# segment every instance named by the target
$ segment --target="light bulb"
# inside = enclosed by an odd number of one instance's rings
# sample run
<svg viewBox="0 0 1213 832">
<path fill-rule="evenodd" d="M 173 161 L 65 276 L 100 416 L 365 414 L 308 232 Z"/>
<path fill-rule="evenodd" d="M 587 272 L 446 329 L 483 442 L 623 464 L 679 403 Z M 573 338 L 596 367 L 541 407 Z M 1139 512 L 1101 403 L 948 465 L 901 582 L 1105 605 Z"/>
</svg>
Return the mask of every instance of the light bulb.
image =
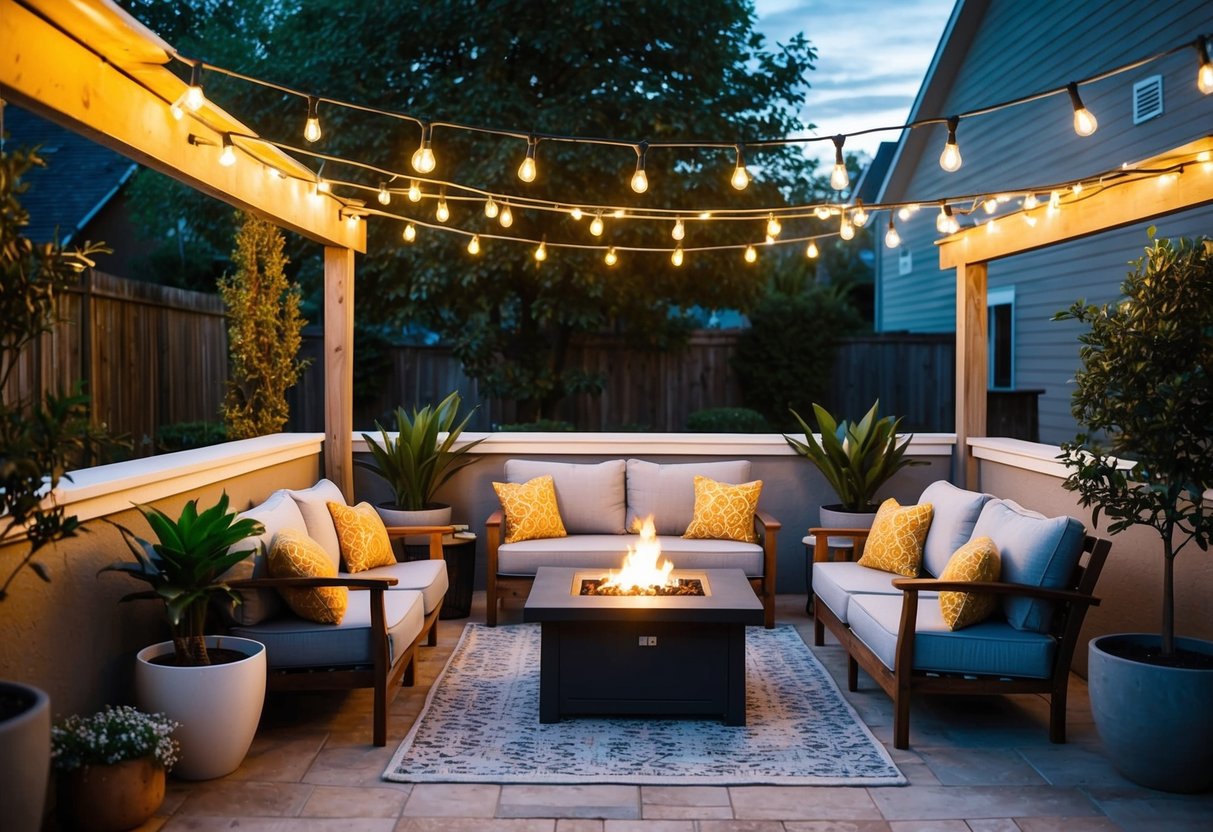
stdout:
<svg viewBox="0 0 1213 832">
<path fill-rule="evenodd" d="M 308 106 L 304 132 L 303 134 L 306 141 L 310 143 L 314 143 L 320 139 L 322 134 L 318 116 L 318 99 L 313 96 L 308 96 Z"/>
<path fill-rule="evenodd" d="M 946 204 L 941 204 L 940 212 L 936 218 L 936 229 L 941 233 L 948 233 L 948 229 L 950 225 L 951 214 L 950 209 Z"/>
<path fill-rule="evenodd" d="M 626 215 L 626 211 L 621 208 L 616 209 L 612 212 L 612 216 L 617 219 L 623 219 Z"/>
<path fill-rule="evenodd" d="M 347 218 L 347 225 L 351 228 L 356 228 L 361 218 L 356 214 L 350 214 Z"/>
<path fill-rule="evenodd" d="M 648 188 L 648 182 L 647 175 L 645 171 L 645 158 L 647 151 L 647 142 L 643 142 L 636 146 L 637 159 L 636 168 L 630 183 L 634 192 L 639 193 L 645 193 Z"/>
<path fill-rule="evenodd" d="M 849 240 L 853 239 L 855 232 L 854 227 L 848 219 L 844 216 L 840 225 L 839 235 L 844 240 Z"/>
<path fill-rule="evenodd" d="M 314 193 L 318 195 L 330 193 L 331 189 L 330 183 L 326 180 L 322 178 L 318 178 L 314 188 Z"/>
<path fill-rule="evenodd" d="M 773 215 L 769 215 L 766 227 L 766 234 L 773 238 L 778 237 L 782 229 L 780 222 Z"/>
<path fill-rule="evenodd" d="M 222 141 L 222 150 L 218 160 L 220 165 L 226 167 L 234 166 L 237 160 L 233 145 L 229 134 L 224 134 Z"/>
<path fill-rule="evenodd" d="M 402 238 L 406 243 L 411 243 L 415 241 L 416 237 L 416 227 L 411 223 L 407 223 L 403 231 Z"/>
<path fill-rule="evenodd" d="M 730 183 L 732 187 L 738 190 L 743 190 L 748 186 L 750 179 L 745 163 L 741 145 L 736 146 L 736 161 L 734 171 L 730 179 Z"/>
<path fill-rule="evenodd" d="M 582 210 L 578 207 L 574 207 L 569 212 L 572 219 L 579 221 L 583 218 L 583 214 Z"/>
<path fill-rule="evenodd" d="M 819 251 L 815 241 L 810 241 L 806 249 L 806 256 L 811 259 L 816 259 L 819 255 Z"/>
<path fill-rule="evenodd" d="M 1038 207 L 1038 200 L 1035 194 L 1028 194 L 1023 201 L 1023 208 L 1026 210 L 1032 210 Z"/>
<path fill-rule="evenodd" d="M 1077 197 L 1081 194 L 1083 190 L 1083 186 L 1081 182 L 1079 182 L 1074 184 L 1071 188 L 1073 195 Z"/>
<path fill-rule="evenodd" d="M 672 229 L 671 234 L 672 238 L 677 241 L 683 240 L 685 236 L 685 227 L 683 222 L 681 219 L 677 219 Z"/>
<path fill-rule="evenodd" d="M 410 183 L 407 194 L 409 201 L 416 203 L 420 201 L 422 197 L 422 193 L 419 184 L 416 180 L 411 180 Z"/>
<path fill-rule="evenodd" d="M 902 207 L 898 209 L 897 216 L 899 220 L 905 221 L 909 219 L 911 212 L 908 207 Z"/>
<path fill-rule="evenodd" d="M 492 197 L 493 196 L 489 196 L 486 201 L 484 207 L 484 213 L 487 218 L 494 218 L 498 215 L 499 207 Z"/>
<path fill-rule="evenodd" d="M 508 203 L 502 205 L 498 218 L 499 223 L 503 228 L 507 228 L 511 226 L 513 222 L 513 215 Z"/>
<path fill-rule="evenodd" d="M 748 245 L 744 252 L 744 260 L 748 263 L 754 263 L 757 259 L 757 252 L 752 245 Z"/>
<path fill-rule="evenodd" d="M 1073 123 L 1075 132 L 1080 136 L 1089 136 L 1096 131 L 1098 124 L 1094 115 L 1085 108 L 1078 91 L 1077 83 L 1072 82 L 1067 85 L 1067 91 L 1070 97 L 1074 112 Z"/>
<path fill-rule="evenodd" d="M 436 160 L 431 145 L 431 126 L 425 123 L 422 127 L 422 138 L 419 146 L 411 158 L 412 167 L 417 171 L 424 174 L 432 172 L 436 166 Z"/>
<path fill-rule="evenodd" d="M 615 247 L 610 247 L 604 255 L 604 261 L 607 266 L 612 266 L 616 265 L 618 258 Z"/>
<path fill-rule="evenodd" d="M 191 85 L 186 92 L 184 101 L 186 108 L 192 111 L 196 111 L 200 109 L 205 100 L 205 97 L 201 86 L 197 86 Z"/>
<path fill-rule="evenodd" d="M 1059 191 L 1055 190 L 1051 192 L 1049 200 L 1049 209 L 1052 213 L 1060 209 L 1060 195 Z"/>
<path fill-rule="evenodd" d="M 517 171 L 518 178 L 523 181 L 529 183 L 535 180 L 537 172 L 535 157 L 537 142 L 533 137 L 528 140 L 528 145 L 525 157 Z"/>
<path fill-rule="evenodd" d="M 546 242 L 541 242 L 534 252 L 534 259 L 538 262 L 544 262 L 547 258 Z"/>
<path fill-rule="evenodd" d="M 959 122 L 959 117 L 953 116 L 947 119 L 947 137 L 945 146 L 939 158 L 939 163 L 942 169 L 948 172 L 954 172 L 960 168 L 963 162 L 956 137 L 956 132 Z"/>
<path fill-rule="evenodd" d="M 710 211 L 703 211 L 698 214 L 698 219 L 702 220 L 706 220 L 710 219 L 712 215 Z"/>
<path fill-rule="evenodd" d="M 604 224 L 600 214 L 599 214 L 594 217 L 589 226 L 590 233 L 594 236 L 602 236 L 604 229 Z"/>
<path fill-rule="evenodd" d="M 894 224 L 893 217 L 890 218 L 884 241 L 886 247 L 892 249 L 898 248 L 901 242 L 900 236 Z"/>
<path fill-rule="evenodd" d="M 856 209 L 852 212 L 851 221 L 856 228 L 863 227 L 866 223 L 868 219 L 868 215 L 861 202 Z"/>
<path fill-rule="evenodd" d="M 1213 93 L 1213 61 L 1207 60 L 1199 67 L 1197 83 L 1199 91 L 1203 94 L 1208 95 Z"/>
<path fill-rule="evenodd" d="M 170 112 L 175 121 L 181 121 L 184 117 L 185 112 L 182 106 L 183 97 L 178 99 L 179 100 L 173 102 L 170 106 Z"/>
<path fill-rule="evenodd" d="M 479 254 L 481 249 L 479 235 L 473 235 L 466 247 L 468 253 L 474 256 Z"/>
<path fill-rule="evenodd" d="M 843 146 L 846 138 L 842 135 L 837 135 L 833 137 L 833 142 L 835 146 L 835 161 L 830 178 L 830 184 L 833 189 L 841 191 L 848 187 L 849 183 L 849 176 L 846 169 L 843 157 Z"/>
<path fill-rule="evenodd" d="M 390 204 L 391 198 L 390 192 L 388 191 L 386 183 L 382 182 L 381 181 L 377 197 L 379 203 L 386 206 Z"/>
<path fill-rule="evenodd" d="M 440 196 L 436 207 L 435 216 L 436 221 L 444 223 L 447 222 L 450 216 L 449 207 L 444 196 Z"/>
<path fill-rule="evenodd" d="M 831 211 L 826 205 L 819 205 L 814 210 L 816 217 L 821 220 L 825 220 L 829 218 Z"/>
<path fill-rule="evenodd" d="M 684 256 L 683 249 L 678 246 L 671 255 L 671 262 L 675 267 L 679 267 L 683 264 Z"/>
<path fill-rule="evenodd" d="M 947 234 L 953 234 L 959 232 L 959 223 L 956 217 L 949 215 L 947 225 Z"/>
<path fill-rule="evenodd" d="M 998 204 L 996 198 L 990 197 L 983 201 L 983 210 L 988 214 L 993 214 L 997 209 Z"/>
<path fill-rule="evenodd" d="M 775 241 L 775 237 L 767 233 L 764 238 L 764 245 L 772 245 Z"/>
</svg>

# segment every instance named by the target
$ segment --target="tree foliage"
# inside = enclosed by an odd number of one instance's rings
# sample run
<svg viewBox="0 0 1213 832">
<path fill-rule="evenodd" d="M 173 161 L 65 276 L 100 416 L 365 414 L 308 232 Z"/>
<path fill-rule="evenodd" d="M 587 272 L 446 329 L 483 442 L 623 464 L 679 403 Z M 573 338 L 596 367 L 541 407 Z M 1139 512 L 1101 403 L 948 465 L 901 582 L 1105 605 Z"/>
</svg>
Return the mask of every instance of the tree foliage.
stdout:
<svg viewBox="0 0 1213 832">
<path fill-rule="evenodd" d="M 299 292 L 285 277 L 284 238 L 276 226 L 250 214 L 245 214 L 236 238 L 232 259 L 236 271 L 220 281 L 219 290 L 228 312 L 228 336 L 231 370 L 222 410 L 229 439 L 249 438 L 281 431 L 290 415 L 285 392 L 297 382 L 306 364 L 297 359 L 304 322 L 299 312 Z"/>
</svg>

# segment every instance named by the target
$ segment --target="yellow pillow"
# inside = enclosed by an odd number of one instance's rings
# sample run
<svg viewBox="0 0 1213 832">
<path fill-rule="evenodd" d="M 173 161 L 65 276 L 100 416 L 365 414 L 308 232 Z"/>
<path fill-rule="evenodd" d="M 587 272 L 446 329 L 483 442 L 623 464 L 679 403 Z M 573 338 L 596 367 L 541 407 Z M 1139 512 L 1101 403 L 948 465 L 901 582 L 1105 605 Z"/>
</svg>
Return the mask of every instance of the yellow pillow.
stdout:
<svg viewBox="0 0 1213 832">
<path fill-rule="evenodd" d="M 882 503 L 873 522 L 859 565 L 909 577 L 918 577 L 922 560 L 924 543 L 933 515 L 933 505 L 926 504 L 901 507 L 895 499 L 889 498 Z"/>
<path fill-rule="evenodd" d="M 352 507 L 331 500 L 327 504 L 338 538 L 341 558 L 345 562 L 347 572 L 356 573 L 377 567 L 393 565 L 397 562 L 386 528 L 380 516 L 369 503 L 364 502 Z"/>
<path fill-rule="evenodd" d="M 560 516 L 555 493 L 553 476 L 543 475 L 521 484 L 492 482 L 504 512 L 506 529 L 505 544 L 533 539 L 566 537 L 567 533 Z"/>
<path fill-rule="evenodd" d="M 979 537 L 963 545 L 952 555 L 938 579 L 946 581 L 997 581 L 1000 577 L 1001 568 L 999 551 L 990 537 Z M 998 596 L 991 594 L 945 591 L 939 593 L 940 608 L 945 624 L 952 630 L 957 630 L 977 623 L 989 617 L 998 606 Z"/>
<path fill-rule="evenodd" d="M 285 529 L 275 534 L 268 559 L 268 570 L 270 577 L 336 577 L 336 567 L 321 546 L 300 530 Z M 288 606 L 300 617 L 320 623 L 338 624 L 344 616 L 348 603 L 348 589 L 344 587 L 318 587 L 305 589 L 285 588 L 278 590 Z"/>
<path fill-rule="evenodd" d="M 690 539 L 723 539 L 754 543 L 757 539 L 754 528 L 754 515 L 763 484 L 761 480 L 736 485 L 721 483 L 697 474 L 693 479 L 695 500 L 692 519 L 682 538 Z"/>
</svg>

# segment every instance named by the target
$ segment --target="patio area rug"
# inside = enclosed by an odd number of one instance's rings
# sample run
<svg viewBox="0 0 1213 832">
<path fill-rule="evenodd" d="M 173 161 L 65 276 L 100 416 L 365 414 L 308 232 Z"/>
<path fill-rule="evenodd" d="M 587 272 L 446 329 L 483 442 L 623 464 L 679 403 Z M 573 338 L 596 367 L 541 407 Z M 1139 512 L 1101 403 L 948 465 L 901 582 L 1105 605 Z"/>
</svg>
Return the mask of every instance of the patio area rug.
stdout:
<svg viewBox="0 0 1213 832">
<path fill-rule="evenodd" d="M 469 624 L 447 665 L 434 684 L 421 713 L 385 771 L 384 779 L 401 782 L 711 785 L 773 784 L 786 785 L 903 785 L 907 782 L 884 748 L 861 721 L 793 627 L 747 628 L 747 726 L 737 727 L 701 719 L 574 718 L 551 724 L 538 723 L 540 632 L 538 623 L 497 627 Z"/>
</svg>

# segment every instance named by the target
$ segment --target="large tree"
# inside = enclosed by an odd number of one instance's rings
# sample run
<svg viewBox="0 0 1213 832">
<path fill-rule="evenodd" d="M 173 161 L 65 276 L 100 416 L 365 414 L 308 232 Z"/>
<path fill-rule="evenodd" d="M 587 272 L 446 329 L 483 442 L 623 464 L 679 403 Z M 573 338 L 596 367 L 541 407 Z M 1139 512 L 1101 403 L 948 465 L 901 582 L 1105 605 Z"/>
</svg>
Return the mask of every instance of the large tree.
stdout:
<svg viewBox="0 0 1213 832">
<path fill-rule="evenodd" d="M 132 0 L 131 8 L 185 53 L 315 94 L 430 119 L 585 137 L 743 142 L 787 135 L 805 128 L 798 118 L 815 52 L 802 35 L 769 50 L 753 27 L 753 5 L 747 0 L 683 0 L 608 2 L 594 0 L 457 0 L 384 4 L 210 0 L 199 9 Z M 614 269 L 604 266 L 601 252 L 552 249 L 546 262 L 536 263 L 528 246 L 486 240 L 477 259 L 466 253 L 461 236 L 421 229 L 415 245 L 403 245 L 399 221 L 371 220 L 367 256 L 359 265 L 358 316 L 392 325 L 419 323 L 439 331 L 486 392 L 518 400 L 520 419 L 549 414 L 566 394 L 601 384 L 570 370 L 565 362 L 575 334 L 614 328 L 644 343 L 667 341 L 678 320 L 670 310 L 748 306 L 763 292 L 764 266 L 745 266 L 737 252 L 689 255 L 681 269 L 671 266 L 667 253 L 623 254 Z M 733 150 L 650 150 L 646 159 L 651 189 L 639 196 L 627 186 L 636 158 L 632 149 L 545 142 L 538 146 L 538 179 L 526 186 L 515 176 L 526 142 L 441 128 L 432 136 L 438 163 L 432 177 L 506 194 L 610 206 L 691 209 L 774 205 L 814 194 L 813 165 L 797 146 L 749 151 L 746 159 L 758 178 L 742 193 L 729 187 Z M 420 131 L 410 123 L 322 104 L 320 151 L 364 161 L 403 175 L 394 185 L 406 185 Z M 263 135 L 301 146 L 305 106 L 300 99 L 210 74 L 206 94 Z M 586 226 L 566 214 L 516 209 L 513 234 L 552 242 L 594 242 Z M 609 220 L 604 242 L 620 245 L 671 247 L 668 224 Z M 760 224 L 688 222 L 686 246 L 762 239 Z M 450 225 L 485 233 L 502 231 L 477 202 L 452 201 Z M 381 177 L 329 161 L 324 175 L 376 186 Z M 411 204 L 398 195 L 389 209 L 431 221 L 434 201 Z M 369 192 L 344 192 L 376 206 Z"/>
</svg>

